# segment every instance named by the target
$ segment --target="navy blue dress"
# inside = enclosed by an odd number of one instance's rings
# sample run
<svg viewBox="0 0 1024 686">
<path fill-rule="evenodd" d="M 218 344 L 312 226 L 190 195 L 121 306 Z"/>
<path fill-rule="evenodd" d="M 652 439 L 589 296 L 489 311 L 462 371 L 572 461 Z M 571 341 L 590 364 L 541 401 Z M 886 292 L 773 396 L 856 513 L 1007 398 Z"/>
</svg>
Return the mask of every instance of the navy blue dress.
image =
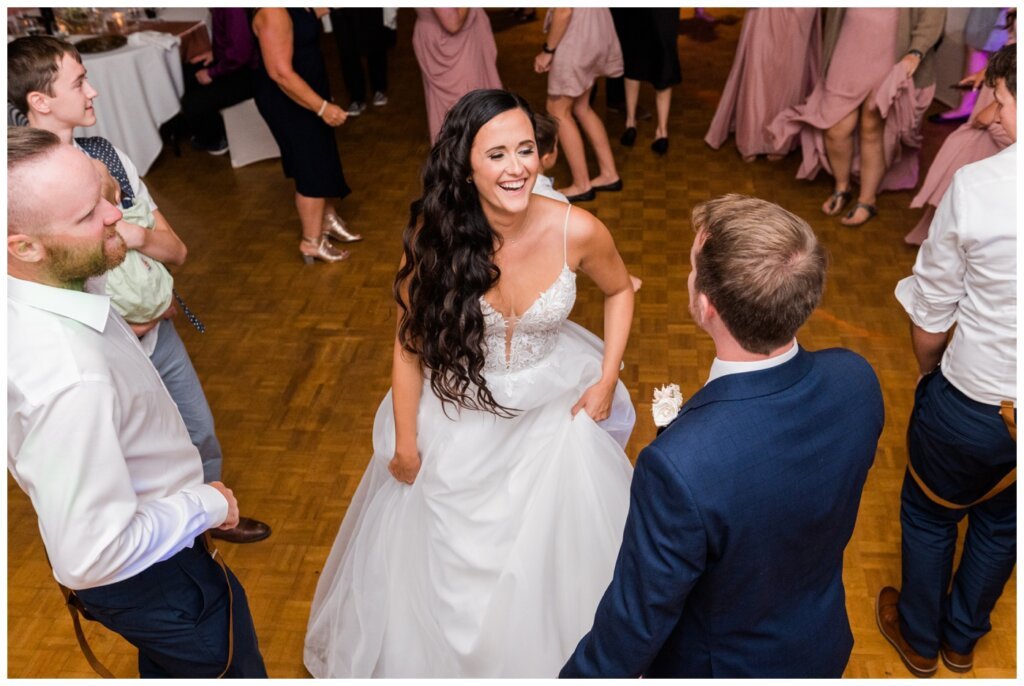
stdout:
<svg viewBox="0 0 1024 686">
<path fill-rule="evenodd" d="M 294 179 L 297 192 L 308 197 L 343 198 L 351 192 L 345 180 L 333 130 L 313 112 L 297 104 L 270 78 L 261 59 L 256 78 L 255 99 L 257 107 L 270 129 L 281 150 L 282 164 L 285 176 Z M 287 8 L 293 25 L 293 68 L 323 99 L 330 100 L 329 84 L 325 65 L 320 49 L 320 22 L 313 11 L 301 8 Z"/>
</svg>

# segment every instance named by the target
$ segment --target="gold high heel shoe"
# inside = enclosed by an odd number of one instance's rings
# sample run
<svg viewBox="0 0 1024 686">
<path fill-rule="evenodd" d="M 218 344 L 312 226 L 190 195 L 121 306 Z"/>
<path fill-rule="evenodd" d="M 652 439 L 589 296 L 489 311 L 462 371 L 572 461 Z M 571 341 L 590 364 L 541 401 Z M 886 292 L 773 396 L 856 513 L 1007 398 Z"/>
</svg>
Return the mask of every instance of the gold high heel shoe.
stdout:
<svg viewBox="0 0 1024 686">
<path fill-rule="evenodd" d="M 313 264 L 316 259 L 329 263 L 338 262 L 348 258 L 350 255 L 349 251 L 336 249 L 328 239 L 326 234 L 322 234 L 319 238 L 303 238 L 300 247 L 300 252 L 304 263 L 307 265 Z"/>
<path fill-rule="evenodd" d="M 325 234 L 342 242 L 347 243 L 362 241 L 362 235 L 352 233 L 348 230 L 344 221 L 335 213 L 325 214 L 323 222 L 322 229 Z"/>
</svg>

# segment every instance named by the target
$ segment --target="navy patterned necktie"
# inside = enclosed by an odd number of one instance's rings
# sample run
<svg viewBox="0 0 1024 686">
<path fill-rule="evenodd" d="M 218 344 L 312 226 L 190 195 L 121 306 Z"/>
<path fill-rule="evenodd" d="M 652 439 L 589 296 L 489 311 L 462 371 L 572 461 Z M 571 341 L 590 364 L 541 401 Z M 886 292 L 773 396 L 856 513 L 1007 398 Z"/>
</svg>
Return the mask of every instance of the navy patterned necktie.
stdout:
<svg viewBox="0 0 1024 686">
<path fill-rule="evenodd" d="M 205 333 L 205 326 L 194 312 L 186 305 L 184 301 L 175 289 L 172 293 L 188 321 L 197 329 L 200 334 Z"/>
</svg>

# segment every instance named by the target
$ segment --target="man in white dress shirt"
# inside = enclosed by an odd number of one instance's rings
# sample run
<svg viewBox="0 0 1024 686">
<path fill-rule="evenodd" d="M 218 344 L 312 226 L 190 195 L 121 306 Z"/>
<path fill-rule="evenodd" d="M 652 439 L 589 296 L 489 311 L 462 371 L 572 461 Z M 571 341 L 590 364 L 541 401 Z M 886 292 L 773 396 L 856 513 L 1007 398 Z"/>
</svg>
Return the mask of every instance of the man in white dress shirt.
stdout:
<svg viewBox="0 0 1024 686">
<path fill-rule="evenodd" d="M 991 629 L 990 614 L 1014 568 L 1016 556 L 1016 233 L 1017 160 L 1015 143 L 998 154 L 958 170 L 940 204 L 910 276 L 899 282 L 895 294 L 911 318 L 911 338 L 921 374 L 908 432 L 908 467 L 901 493 L 902 589 L 881 589 L 876 607 L 878 626 L 915 676 L 929 676 L 937 670 L 938 656 L 952 672 L 972 670 L 975 643 Z M 986 71 L 1000 109 L 996 119 L 1016 141 L 1016 47 L 1010 45 L 995 54 Z M 961 563 L 952 575 L 958 522 L 970 515 Z"/>
<path fill-rule="evenodd" d="M 95 125 L 96 117 L 92 102 L 98 95 L 88 81 L 86 70 L 75 47 L 64 41 L 48 36 L 27 36 L 8 44 L 8 98 L 26 113 L 30 126 L 54 132 L 64 143 L 71 143 L 93 158 L 102 161 L 121 188 L 123 209 L 139 201 L 153 208 L 154 225 L 149 229 L 127 222 L 119 222 L 117 229 L 130 247 L 172 269 L 183 264 L 188 251 L 154 201 L 131 160 L 102 137 L 74 138 L 74 129 Z M 172 306 L 165 314 L 148 323 L 132 325 L 178 408 L 203 461 L 204 480 L 221 481 L 223 451 L 215 430 L 214 419 L 198 376 L 183 342 L 177 332 L 172 318 L 176 308 Z M 211 535 L 237 544 L 262 540 L 270 535 L 270 526 L 250 517 L 240 517 L 238 525 L 230 530 L 216 529 Z M 103 292 L 104 282 L 97 280 L 87 286 L 87 290 Z"/>
<path fill-rule="evenodd" d="M 228 665 L 228 617 L 233 616 L 234 652 L 227 676 L 266 676 L 245 594 L 235 577 L 215 563 L 198 538 L 207 529 L 237 525 L 239 508 L 231 491 L 218 481 L 203 485 L 202 463 L 175 405 L 128 324 L 110 308 L 109 297 L 84 292 L 84 282 L 122 262 L 127 246 L 114 227 L 121 213 L 100 196 L 100 178 L 87 157 L 49 132 L 37 129 L 8 128 L 8 465 L 10 473 L 31 499 L 55 578 L 74 591 L 90 615 L 138 647 L 141 676 L 214 677 Z"/>
</svg>

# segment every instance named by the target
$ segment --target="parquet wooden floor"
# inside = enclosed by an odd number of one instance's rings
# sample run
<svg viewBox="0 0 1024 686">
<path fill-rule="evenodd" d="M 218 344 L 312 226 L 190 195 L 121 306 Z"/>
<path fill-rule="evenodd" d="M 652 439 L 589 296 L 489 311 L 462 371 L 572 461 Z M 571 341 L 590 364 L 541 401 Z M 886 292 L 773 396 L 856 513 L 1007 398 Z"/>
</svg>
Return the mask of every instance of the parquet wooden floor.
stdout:
<svg viewBox="0 0 1024 686">
<path fill-rule="evenodd" d="M 226 157 L 215 158 L 186 148 L 181 159 L 166 151 L 146 179 L 158 204 L 190 247 L 188 264 L 176 274 L 177 286 L 208 326 L 201 336 L 182 320 L 178 324 L 213 408 L 225 454 L 224 480 L 234 489 L 244 512 L 268 521 L 275 529 L 271 539 L 249 546 L 220 546 L 248 593 L 268 670 L 273 677 L 303 677 L 302 646 L 308 610 L 319 573 L 343 515 L 371 453 L 371 428 L 376 407 L 388 388 L 394 318 L 390 290 L 410 201 L 415 198 L 428 140 L 420 76 L 411 48 L 412 11 L 399 13 L 399 45 L 391 52 L 389 104 L 349 120 L 336 134 L 353 195 L 341 204 L 341 213 L 366 237 L 346 263 L 304 267 L 297 257 L 298 231 L 290 186 L 275 160 L 233 170 Z M 687 313 L 689 210 L 695 203 L 726 192 L 746 193 L 778 202 L 809 220 L 832 253 L 833 263 L 823 304 L 799 334 L 801 344 L 812 349 L 843 345 L 864 355 L 879 373 L 888 415 L 877 457 L 868 479 L 854 536 L 846 552 L 847 601 L 856 642 L 846 676 L 868 678 L 910 676 L 874 626 L 874 597 L 880 586 L 900 580 L 899 490 L 905 463 L 904 437 L 916 375 L 905 317 L 892 294 L 896 281 L 909 273 L 916 252 L 900 240 L 920 216 L 908 208 L 911 192 L 885 193 L 879 200 L 880 217 L 859 230 L 845 229 L 817 209 L 830 189 L 829 179 L 796 182 L 797 155 L 778 163 L 743 164 L 732 146 L 713 152 L 702 141 L 727 74 L 742 24 L 703 28 L 683 9 L 679 47 L 685 79 L 674 95 L 670 154 L 659 159 L 648 150 L 654 124 L 642 121 L 635 149 L 618 146 L 624 119 L 609 112 L 606 122 L 626 189 L 585 205 L 610 227 L 630 270 L 644 279 L 622 377 L 641 411 L 628 453 L 632 459 L 655 434 L 645 408 L 656 385 L 676 381 L 688 397 L 702 385 L 714 355 L 711 339 L 695 328 Z M 48 570 L 29 501 L 8 478 L 8 670 L 11 677 L 92 677 L 76 646 L 69 620 Z M 543 108 L 546 79 L 532 72 L 532 61 L 542 42 L 541 23 L 513 24 L 503 10 L 492 10 L 503 83 Z M 993 631 L 977 646 L 974 677 L 1016 676 L 1016 579 L 1014 575 L 992 616 Z M 92 624 L 86 630 L 98 655 L 119 675 L 136 674 L 133 648 Z M 574 319 L 600 332 L 601 301 L 595 287 L 583 280 Z M 345 103 L 333 39 L 323 44 L 337 98 Z M 949 129 L 926 124 L 926 164 Z M 653 92 L 644 86 L 640 105 L 653 110 Z M 556 176 L 564 184 L 568 169 L 560 162 Z M 712 12 L 742 16 L 740 9 Z M 955 676 L 940 665 L 938 676 Z"/>
</svg>

